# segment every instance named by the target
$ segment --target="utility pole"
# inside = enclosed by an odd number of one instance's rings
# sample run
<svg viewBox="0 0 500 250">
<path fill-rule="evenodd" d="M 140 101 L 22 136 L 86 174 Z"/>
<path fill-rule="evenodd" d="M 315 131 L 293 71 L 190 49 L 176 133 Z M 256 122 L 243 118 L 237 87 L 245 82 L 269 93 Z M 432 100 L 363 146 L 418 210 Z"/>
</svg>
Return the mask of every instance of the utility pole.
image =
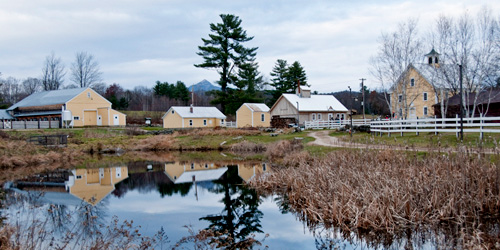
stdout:
<svg viewBox="0 0 500 250">
<path fill-rule="evenodd" d="M 367 80 L 363 78 L 359 79 L 363 82 L 361 82 L 362 100 L 362 104 L 363 116 L 363 123 L 366 121 L 364 121 L 365 119 L 365 95 L 364 84 L 364 80 Z"/>
<path fill-rule="evenodd" d="M 352 92 L 350 86 L 348 86 L 349 90 L 350 98 L 350 136 L 352 141 L 353 124 L 352 126 L 353 119 L 352 114 Z"/>
<path fill-rule="evenodd" d="M 463 81 L 463 68 L 461 64 L 459 64 L 459 70 L 460 94 L 460 139 L 462 143 L 463 141 L 463 102 L 463 87 L 462 89 Z"/>
</svg>

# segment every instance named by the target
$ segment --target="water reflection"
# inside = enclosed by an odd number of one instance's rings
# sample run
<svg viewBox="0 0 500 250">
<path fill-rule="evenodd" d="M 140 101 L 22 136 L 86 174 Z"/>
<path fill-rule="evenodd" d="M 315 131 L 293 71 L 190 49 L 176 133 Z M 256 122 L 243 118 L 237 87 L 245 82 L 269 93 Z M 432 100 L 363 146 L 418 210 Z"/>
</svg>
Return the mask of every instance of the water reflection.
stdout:
<svg viewBox="0 0 500 250">
<path fill-rule="evenodd" d="M 250 169 L 256 170 L 255 168 L 242 167 L 230 168 L 220 180 L 214 181 L 214 187 L 209 189 L 212 192 L 224 195 L 221 201 L 224 205 L 223 209 L 220 213 L 208 215 L 199 219 L 211 222 L 207 229 L 223 234 L 216 236 L 217 247 L 225 246 L 234 249 L 247 248 L 256 243 L 254 237 L 249 237 L 256 233 L 263 233 L 260 221 L 264 214 L 258 208 L 261 200 L 254 190 L 249 189 L 241 185 L 241 178 L 240 173 L 245 173 L 246 178 Z"/>
<path fill-rule="evenodd" d="M 21 218 L 25 222 L 41 222 L 48 223 L 51 232 L 58 232 L 63 241 L 68 232 L 74 235 L 73 242 L 85 239 L 95 242 L 103 235 L 101 231 L 111 219 L 109 205 L 111 200 L 126 198 L 128 193 L 137 192 L 144 194 L 159 193 L 162 199 L 176 195 L 183 197 L 189 195 L 188 199 L 198 200 L 199 190 L 203 190 L 202 195 L 207 196 L 207 192 L 217 198 L 209 202 L 222 205 L 219 213 L 211 209 L 196 218 L 205 222 L 202 227 L 215 233 L 203 240 L 217 243 L 220 247 L 233 248 L 247 247 L 258 243 L 254 234 L 261 234 L 260 238 L 264 238 L 261 222 L 264 213 L 258 209 L 263 200 L 252 190 L 245 187 L 242 183 L 270 170 L 266 163 L 237 163 L 170 161 L 168 162 L 137 162 L 105 168 L 64 170 L 53 173 L 40 174 L 9 184 L 10 215 L 23 213 L 31 214 L 31 218 Z M 190 224 L 186 223 L 177 227 Z"/>
</svg>

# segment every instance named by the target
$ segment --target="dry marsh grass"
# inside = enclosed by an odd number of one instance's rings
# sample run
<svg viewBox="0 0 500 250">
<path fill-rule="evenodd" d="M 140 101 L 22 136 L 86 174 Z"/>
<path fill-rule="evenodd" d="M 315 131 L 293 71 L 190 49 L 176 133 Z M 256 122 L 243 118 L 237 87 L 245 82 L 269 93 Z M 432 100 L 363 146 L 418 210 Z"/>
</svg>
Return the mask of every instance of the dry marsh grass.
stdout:
<svg viewBox="0 0 500 250">
<path fill-rule="evenodd" d="M 423 157 L 414 152 L 400 152 L 387 149 L 382 151 L 366 150 L 342 150 L 331 153 L 323 159 L 299 158 L 287 162 L 291 167 L 273 168 L 273 173 L 256 178 L 250 185 L 262 193 L 267 194 L 273 193 L 288 197 L 287 201 L 294 212 L 312 228 L 319 226 L 334 227 L 344 232 L 381 232 L 391 236 L 421 227 L 451 225 L 459 226 L 462 247 L 479 244 L 488 248 L 493 247 L 500 238 L 498 231 L 484 228 L 491 222 L 498 227 L 500 204 L 500 168 L 487 157 L 480 157 L 465 152 L 427 155 Z"/>
<path fill-rule="evenodd" d="M 199 129 L 185 130 L 181 130 L 177 131 L 177 134 L 182 135 L 203 136 L 244 136 L 259 135 L 263 132 L 257 129 L 240 129 L 222 128 L 218 127 L 214 129 Z"/>
<path fill-rule="evenodd" d="M 130 150 L 141 151 L 168 151 L 172 149 L 176 140 L 174 136 L 170 135 L 156 135 L 158 136 L 149 137 L 145 139 L 142 139 L 137 142 L 133 145 L 129 145 Z"/>
</svg>

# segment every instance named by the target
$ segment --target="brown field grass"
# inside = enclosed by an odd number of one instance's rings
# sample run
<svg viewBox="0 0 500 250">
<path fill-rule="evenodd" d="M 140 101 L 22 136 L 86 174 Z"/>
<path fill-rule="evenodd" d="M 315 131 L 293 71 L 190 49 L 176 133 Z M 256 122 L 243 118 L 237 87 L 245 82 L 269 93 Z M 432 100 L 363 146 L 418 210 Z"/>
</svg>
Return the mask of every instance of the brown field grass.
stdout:
<svg viewBox="0 0 500 250">
<path fill-rule="evenodd" d="M 206 129 L 199 129 L 179 130 L 175 132 L 179 135 L 204 136 L 241 136 L 260 135 L 262 132 L 259 130 L 254 128 L 244 129 L 237 129 L 227 128 L 217 127 L 213 129 L 212 128 Z"/>
<path fill-rule="evenodd" d="M 345 233 L 356 232 L 386 233 L 390 237 L 420 227 L 450 225 L 458 225 L 463 243 L 462 247 L 468 248 L 469 244 L 488 248 L 493 247 L 500 238 L 498 230 L 491 235 L 484 226 L 493 221 L 498 226 L 500 206 L 500 167 L 488 157 L 470 154 L 466 151 L 455 154 L 450 153 L 419 156 L 416 152 L 398 152 L 387 149 L 380 151 L 356 150 L 340 150 L 330 154 L 322 159 L 312 159 L 305 155 L 294 160 L 287 161 L 289 167 L 273 168 L 273 173 L 256 178 L 250 185 L 265 195 L 273 193 L 288 197 L 288 202 L 293 211 L 313 229 L 318 225 L 337 228 Z"/>
</svg>

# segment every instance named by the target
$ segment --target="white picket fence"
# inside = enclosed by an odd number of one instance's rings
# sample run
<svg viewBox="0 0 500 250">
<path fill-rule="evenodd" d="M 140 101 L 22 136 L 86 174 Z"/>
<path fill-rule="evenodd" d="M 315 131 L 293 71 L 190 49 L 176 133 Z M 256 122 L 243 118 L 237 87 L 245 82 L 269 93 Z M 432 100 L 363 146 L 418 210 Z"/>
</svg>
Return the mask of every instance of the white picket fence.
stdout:
<svg viewBox="0 0 500 250">
<path fill-rule="evenodd" d="M 435 118 L 417 119 L 395 120 L 376 120 L 370 122 L 370 132 L 381 135 L 385 133 L 389 136 L 392 134 L 400 133 L 402 137 L 404 133 L 416 133 L 417 135 L 422 132 L 439 134 L 437 133 L 455 133 L 458 138 L 460 131 L 460 117 L 454 118 Z M 478 117 L 474 118 L 463 118 L 463 133 L 472 132 L 479 133 L 480 138 L 484 138 L 484 133 L 500 133 L 500 117 Z"/>
<path fill-rule="evenodd" d="M 335 129 L 346 126 L 347 125 L 351 125 L 350 120 L 343 119 L 345 120 L 322 121 L 304 121 L 305 129 Z M 366 125 L 370 125 L 371 120 L 369 119 L 353 119 L 352 125 L 355 126 Z"/>
<path fill-rule="evenodd" d="M 225 127 L 232 128 L 236 128 L 237 126 L 236 127 L 236 122 L 234 121 L 235 122 L 231 121 L 226 121 L 224 124 Z"/>
</svg>

